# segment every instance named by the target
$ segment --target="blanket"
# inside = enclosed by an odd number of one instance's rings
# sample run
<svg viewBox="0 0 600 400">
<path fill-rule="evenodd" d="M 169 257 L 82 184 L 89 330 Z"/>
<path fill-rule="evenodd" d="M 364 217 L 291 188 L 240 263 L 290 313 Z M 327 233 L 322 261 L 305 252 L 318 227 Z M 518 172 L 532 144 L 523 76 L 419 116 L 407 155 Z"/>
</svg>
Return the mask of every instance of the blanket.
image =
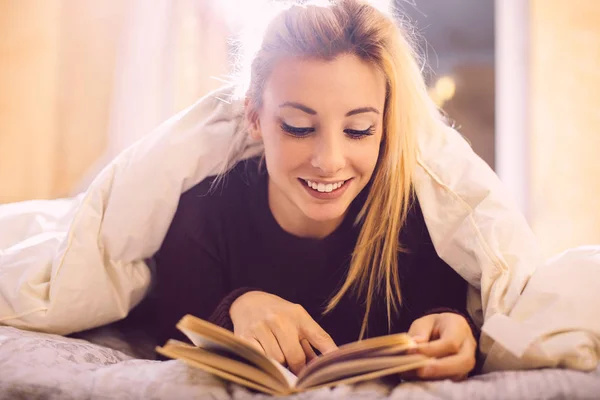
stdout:
<svg viewBox="0 0 600 400">
<path fill-rule="evenodd" d="M 97 176 L 86 192 L 72 199 L 24 202 L 0 206 L 0 323 L 26 329 L 62 334 L 85 330 L 121 319 L 143 298 L 150 284 L 150 272 L 145 260 L 153 255 L 161 244 L 177 206 L 180 194 L 222 168 L 233 142 L 242 150 L 241 158 L 254 156 L 262 152 L 261 145 L 248 139 L 243 130 L 243 102 L 232 98 L 229 86 L 207 96 L 169 120 L 118 156 Z M 516 209 L 496 175 L 472 150 L 459 133 L 446 125 L 436 130 L 418 134 L 419 156 L 414 179 L 416 194 L 437 253 L 469 283 L 469 312 L 483 332 L 480 343 L 485 370 L 562 366 L 586 370 L 596 368 L 599 355 L 600 319 L 598 310 L 572 315 L 570 305 L 600 304 L 600 273 L 597 247 L 587 259 L 577 250 L 564 268 L 546 269 L 533 235 L 524 218 Z M 540 280 L 531 278 L 541 270 Z M 585 278 L 585 285 L 577 286 Z"/>
</svg>

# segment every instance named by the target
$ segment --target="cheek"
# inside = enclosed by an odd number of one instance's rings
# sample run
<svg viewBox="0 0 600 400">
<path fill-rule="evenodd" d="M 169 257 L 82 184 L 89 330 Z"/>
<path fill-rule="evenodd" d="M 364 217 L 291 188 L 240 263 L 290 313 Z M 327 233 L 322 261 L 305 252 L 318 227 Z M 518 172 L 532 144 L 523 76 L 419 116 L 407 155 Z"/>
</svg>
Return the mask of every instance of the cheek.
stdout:
<svg viewBox="0 0 600 400">
<path fill-rule="evenodd" d="M 379 154 L 379 145 L 376 141 L 375 143 L 370 143 L 367 145 L 360 146 L 356 146 L 361 148 L 356 150 L 354 158 L 356 166 L 360 169 L 361 173 L 370 176 L 374 170 L 376 166 L 378 160 Z"/>
<path fill-rule="evenodd" d="M 296 168 L 301 164 L 303 159 L 301 147 L 294 138 L 287 138 L 278 131 L 278 126 L 266 126 L 262 134 L 265 153 L 265 157 L 269 168 L 269 172 L 272 177 L 285 174 Z"/>
<path fill-rule="evenodd" d="M 270 152 L 273 159 L 277 158 L 282 159 L 282 162 L 304 159 L 311 154 L 314 145 L 313 140 L 307 139 L 295 138 L 284 132 L 276 121 L 267 121 L 262 127 L 262 139 L 265 146 L 265 152 Z"/>
<path fill-rule="evenodd" d="M 274 163 L 280 158 L 279 155 L 281 152 L 281 143 L 280 139 L 278 135 L 277 126 L 267 122 L 268 123 L 261 122 L 261 139 L 263 143 L 265 151 L 265 155 L 266 159 L 272 163 Z"/>
</svg>

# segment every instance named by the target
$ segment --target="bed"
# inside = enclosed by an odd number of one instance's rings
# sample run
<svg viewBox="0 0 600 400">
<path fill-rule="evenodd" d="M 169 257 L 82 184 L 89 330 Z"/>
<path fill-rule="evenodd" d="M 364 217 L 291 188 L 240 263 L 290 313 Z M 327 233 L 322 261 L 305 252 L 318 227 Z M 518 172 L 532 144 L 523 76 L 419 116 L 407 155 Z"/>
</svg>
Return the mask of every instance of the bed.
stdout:
<svg viewBox="0 0 600 400">
<path fill-rule="evenodd" d="M 94 180 L 86 192 L 70 199 L 37 200 L 0 206 L 0 323 L 12 326 L 0 326 L 0 397 L 10 399 L 29 398 L 181 398 L 246 399 L 263 397 L 190 368 L 177 361 L 160 362 L 151 360 L 154 352 L 141 333 L 114 322 L 123 319 L 143 299 L 151 284 L 151 270 L 145 261 L 159 249 L 177 207 L 181 193 L 222 168 L 233 144 L 240 150 L 239 160 L 261 154 L 262 146 L 243 135 L 244 101 L 232 99 L 233 87 L 224 87 L 174 116 L 115 158 Z M 524 372 L 494 372 L 459 383 L 447 381 L 396 385 L 381 381 L 309 392 L 296 398 L 487 399 L 600 399 L 600 313 L 592 304 L 600 304 L 600 245 L 572 249 L 546 262 L 538 253 L 535 238 L 520 212 L 514 208 L 497 176 L 472 150 L 459 133 L 446 126 L 419 136 L 419 157 L 414 176 L 415 189 L 437 254 L 469 283 L 469 311 L 489 339 L 485 344 L 487 372 L 530 367 L 531 359 L 546 366 L 567 365 L 582 371 L 549 369 Z M 106 326 L 69 337 L 23 331 L 14 327 L 65 334 L 100 326 Z"/>
<path fill-rule="evenodd" d="M 187 398 L 208 399 L 261 399 L 269 396 L 253 392 L 234 384 L 227 383 L 206 373 L 189 367 L 179 361 L 154 361 L 153 346 L 142 333 L 118 323 L 68 337 L 27 331 L 0 325 L 0 399 L 181 399 Z M 439 399 L 600 399 L 600 368 L 592 372 L 552 369 L 521 371 L 496 372 L 473 377 L 466 381 L 457 383 L 451 381 L 396 383 L 386 380 L 313 391 L 289 397 L 300 399 Z"/>
</svg>

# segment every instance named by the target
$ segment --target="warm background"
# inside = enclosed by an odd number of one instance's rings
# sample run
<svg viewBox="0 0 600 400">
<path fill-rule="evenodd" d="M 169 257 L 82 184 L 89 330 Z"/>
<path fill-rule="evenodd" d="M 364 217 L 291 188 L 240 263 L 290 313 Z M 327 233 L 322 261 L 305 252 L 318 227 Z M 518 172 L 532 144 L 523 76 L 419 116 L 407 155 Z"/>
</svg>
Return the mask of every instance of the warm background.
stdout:
<svg viewBox="0 0 600 400">
<path fill-rule="evenodd" d="M 208 91 L 220 86 L 230 67 L 227 38 L 236 25 L 236 18 L 250 16 L 253 0 L 105 0 L 0 0 L 0 204 L 35 198 L 57 198 L 80 192 L 106 162 L 169 116 L 183 108 Z M 600 121 L 600 0 L 415 0 L 416 8 L 407 0 L 398 0 L 396 5 L 406 12 L 423 36 L 423 46 L 434 74 L 428 77 L 432 93 L 480 155 L 499 172 L 529 220 L 548 256 L 575 245 L 600 244 Z"/>
</svg>

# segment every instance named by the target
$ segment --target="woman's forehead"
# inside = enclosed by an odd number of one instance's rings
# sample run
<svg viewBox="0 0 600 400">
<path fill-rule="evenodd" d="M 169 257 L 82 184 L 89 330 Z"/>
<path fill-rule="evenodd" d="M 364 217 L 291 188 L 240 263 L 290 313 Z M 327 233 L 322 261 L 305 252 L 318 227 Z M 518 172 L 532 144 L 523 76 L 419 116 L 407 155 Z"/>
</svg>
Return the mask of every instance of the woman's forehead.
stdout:
<svg viewBox="0 0 600 400">
<path fill-rule="evenodd" d="M 385 101 L 385 78 L 382 72 L 375 66 L 362 60 L 355 55 L 342 55 L 330 61 L 308 58 L 285 58 L 276 63 L 266 84 L 263 96 L 263 104 L 268 108 L 279 108 L 283 103 L 294 102 L 306 105 L 317 111 L 337 109 L 344 112 L 355 108 L 368 106 L 376 108 L 382 111 Z"/>
</svg>

